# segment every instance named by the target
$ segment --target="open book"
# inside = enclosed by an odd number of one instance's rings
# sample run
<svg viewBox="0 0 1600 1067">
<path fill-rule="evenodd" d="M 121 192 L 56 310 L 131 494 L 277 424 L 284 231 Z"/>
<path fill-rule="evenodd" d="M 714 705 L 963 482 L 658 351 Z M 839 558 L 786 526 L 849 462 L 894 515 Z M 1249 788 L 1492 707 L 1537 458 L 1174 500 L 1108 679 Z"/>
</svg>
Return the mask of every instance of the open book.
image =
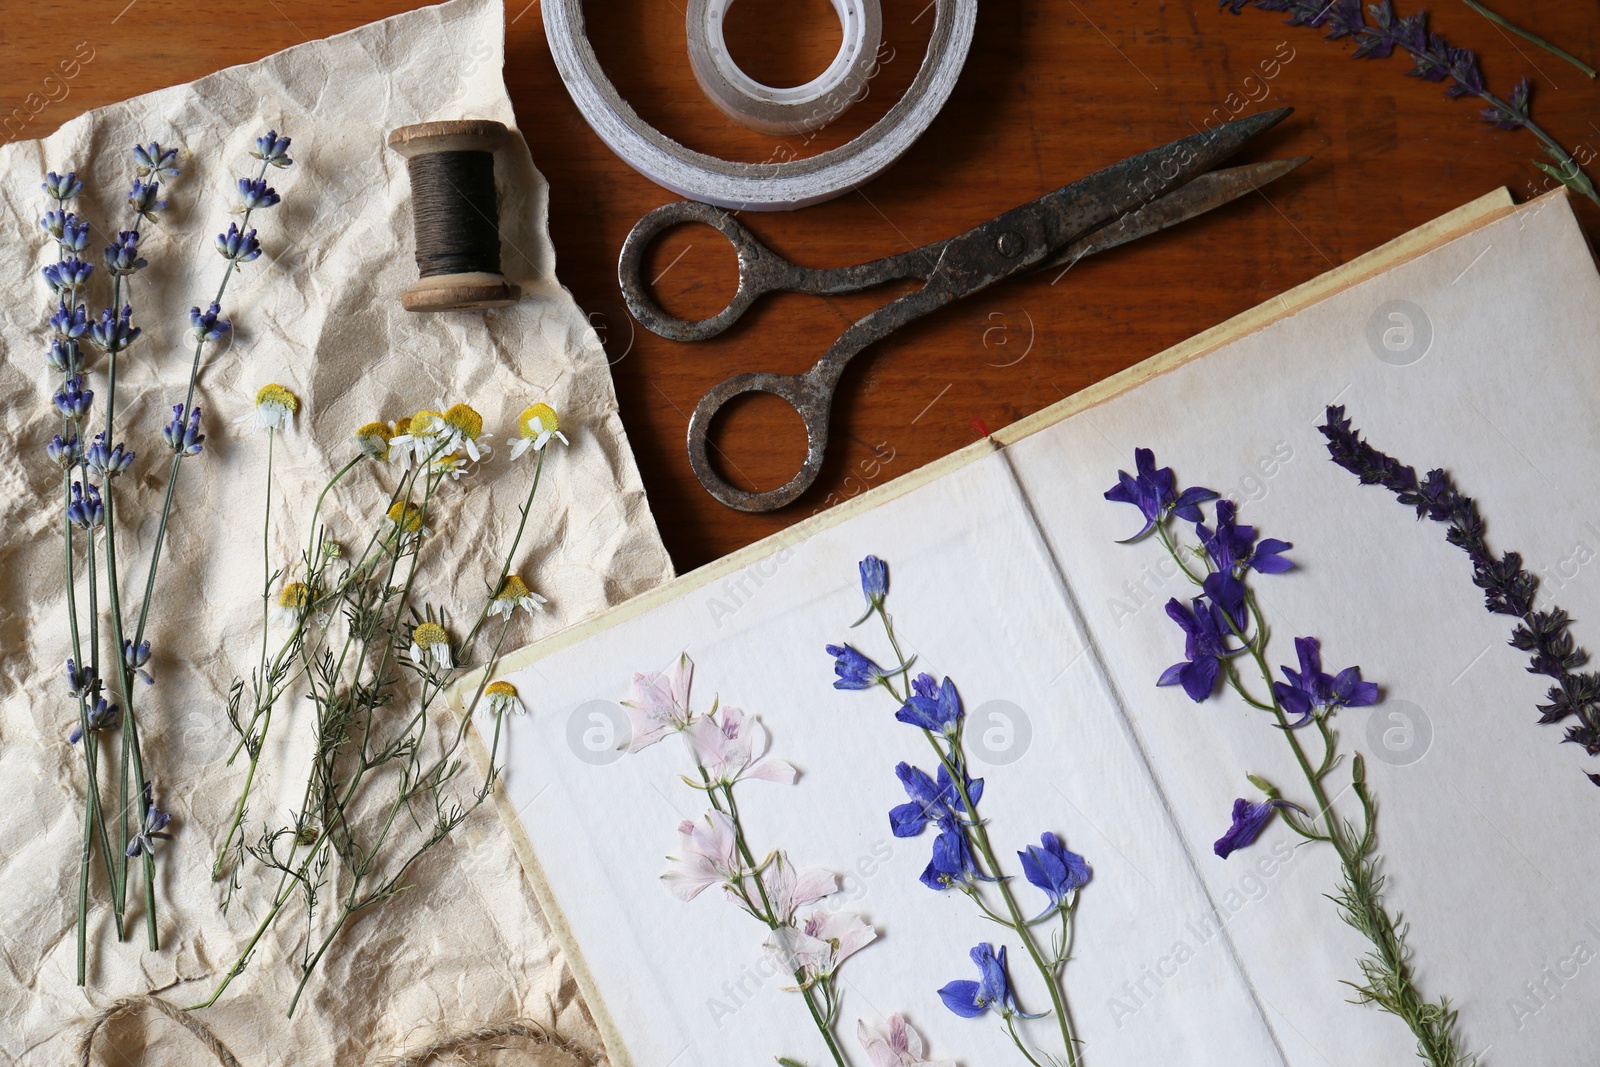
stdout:
<svg viewBox="0 0 1600 1067">
<path fill-rule="evenodd" d="M 881 632 L 848 629 L 864 607 L 856 563 L 870 552 L 889 561 L 895 626 L 917 669 L 958 680 L 989 829 L 1006 859 L 1050 829 L 1092 864 L 1064 977 L 1085 1065 L 1358 1066 L 1415 1063 L 1412 1035 L 1396 1017 L 1349 1000 L 1365 944 L 1325 897 L 1339 877 L 1332 849 L 1302 842 L 1280 819 L 1227 861 L 1212 853 L 1235 797 L 1258 797 L 1247 771 L 1295 792 L 1301 782 L 1279 730 L 1226 692 L 1200 705 L 1155 681 L 1184 651 L 1163 604 L 1193 592 L 1154 539 L 1122 546 L 1141 519 L 1102 496 L 1145 446 L 1185 484 L 1219 489 L 1264 536 L 1292 541 L 1296 569 L 1257 583 L 1277 662 L 1294 666 L 1292 637 L 1316 634 L 1331 665 L 1357 664 L 1385 699 L 1338 713 L 1344 752 L 1362 751 L 1376 798 L 1388 904 L 1408 920 L 1420 987 L 1458 1007 L 1464 1050 L 1506 1067 L 1590 1067 L 1600 1052 L 1600 792 L 1584 778 L 1585 754 L 1535 722 L 1546 684 L 1507 643 L 1511 621 L 1485 613 L 1464 557 L 1428 524 L 1329 461 L 1318 427 L 1328 403 L 1342 403 L 1375 444 L 1422 468 L 1444 466 L 1482 506 L 1495 544 L 1520 550 L 1592 644 L 1600 641 L 1600 570 L 1572 563 L 1600 558 L 1600 279 L 1564 194 L 1512 209 L 1504 193 L 1483 200 L 963 452 L 509 658 L 502 668 L 531 711 L 506 721 L 502 810 L 616 1063 L 648 1067 L 832 1062 L 787 975 L 767 963 L 762 928 L 711 893 L 685 904 L 662 886 L 680 821 L 702 819 L 707 797 L 680 780 L 689 764 L 677 737 L 630 755 L 624 701 L 634 674 L 693 659 L 695 707 L 720 700 L 759 718 L 799 781 L 741 788 L 742 816 L 756 841 L 841 875 L 839 899 L 879 935 L 841 970 L 838 1030 L 860 1064 L 854 1024 L 904 1012 L 936 1058 L 978 1067 L 1019 1061 L 1003 1026 L 951 1014 L 935 991 L 971 973 L 967 949 L 1005 934 L 959 896 L 921 885 L 931 837 L 894 838 L 886 813 L 906 800 L 893 768 L 931 755 L 883 694 L 838 692 L 826 644 L 850 641 L 891 665 Z M 1039 983 L 1013 954 L 1012 977 L 1023 1008 L 1048 1006 Z"/>
</svg>

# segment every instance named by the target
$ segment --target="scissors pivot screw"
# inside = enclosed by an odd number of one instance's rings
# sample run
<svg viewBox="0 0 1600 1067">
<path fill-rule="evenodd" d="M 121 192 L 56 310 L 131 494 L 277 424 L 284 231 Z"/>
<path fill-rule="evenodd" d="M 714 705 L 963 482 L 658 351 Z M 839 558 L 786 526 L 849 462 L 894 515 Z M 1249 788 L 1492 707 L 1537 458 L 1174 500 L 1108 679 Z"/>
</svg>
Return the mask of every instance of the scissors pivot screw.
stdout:
<svg viewBox="0 0 1600 1067">
<path fill-rule="evenodd" d="M 997 249 L 1004 258 L 1015 258 L 1023 249 L 1023 241 L 1020 235 L 1013 231 L 1008 230 L 1000 234 L 997 239 Z"/>
</svg>

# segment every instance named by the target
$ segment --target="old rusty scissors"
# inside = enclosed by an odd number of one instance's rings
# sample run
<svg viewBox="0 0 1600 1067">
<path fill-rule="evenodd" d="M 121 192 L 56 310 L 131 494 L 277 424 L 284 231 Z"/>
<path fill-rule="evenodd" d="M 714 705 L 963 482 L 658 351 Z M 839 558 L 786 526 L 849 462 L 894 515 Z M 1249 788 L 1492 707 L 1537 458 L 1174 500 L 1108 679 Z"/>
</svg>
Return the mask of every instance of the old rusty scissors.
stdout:
<svg viewBox="0 0 1600 1067">
<path fill-rule="evenodd" d="M 1288 115 L 1292 109 L 1283 108 L 1235 120 L 1135 156 L 1010 210 L 958 236 L 856 266 L 820 270 L 794 264 L 761 244 L 737 219 L 720 209 L 692 201 L 669 203 L 646 214 L 627 236 L 619 260 L 619 282 L 630 311 L 646 329 L 673 340 L 692 341 L 714 337 L 739 319 L 760 295 L 781 290 L 825 295 L 859 291 L 897 280 L 922 280 L 925 284 L 856 321 L 804 374 L 746 373 L 729 378 L 706 393 L 689 419 L 688 452 L 694 474 L 711 495 L 730 508 L 754 512 L 774 510 L 795 501 L 818 477 L 827 443 L 832 396 L 847 364 L 864 349 L 906 324 L 1009 277 L 1052 266 L 1067 266 L 1084 256 L 1151 234 L 1220 206 L 1293 170 L 1305 157 L 1213 171 L 1213 167 Z M 772 393 L 792 405 L 805 423 L 808 443 L 806 459 L 798 473 L 780 488 L 751 493 L 728 483 L 712 466 L 708 453 L 710 423 L 732 397 L 753 392 Z M 699 321 L 680 320 L 664 311 L 650 294 L 643 273 L 645 252 L 659 234 L 684 222 L 706 223 L 724 234 L 737 252 L 739 283 L 731 303 L 720 313 Z"/>
</svg>

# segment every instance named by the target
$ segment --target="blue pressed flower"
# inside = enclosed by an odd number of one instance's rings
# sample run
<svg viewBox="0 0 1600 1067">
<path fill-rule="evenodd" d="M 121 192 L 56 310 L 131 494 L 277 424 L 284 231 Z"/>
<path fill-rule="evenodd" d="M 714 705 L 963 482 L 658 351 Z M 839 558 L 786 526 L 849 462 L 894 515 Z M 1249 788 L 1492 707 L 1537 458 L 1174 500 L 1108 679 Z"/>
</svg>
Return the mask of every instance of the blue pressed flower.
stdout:
<svg viewBox="0 0 1600 1067">
<path fill-rule="evenodd" d="M 1091 869 L 1083 857 L 1065 848 L 1058 836 L 1046 831 L 1041 838 L 1041 844 L 1018 853 L 1024 875 L 1030 883 L 1044 891 L 1049 896 L 1051 910 L 1062 906 L 1069 893 L 1073 893 L 1087 883 L 1091 876 Z"/>
<path fill-rule="evenodd" d="M 918 768 L 902 761 L 894 770 L 910 800 L 890 811 L 890 824 L 894 836 L 903 838 L 919 836 L 929 823 L 941 824 L 948 819 L 960 814 L 970 814 L 946 767 L 941 763 L 936 781 Z M 983 779 L 967 778 L 966 791 L 974 807 L 982 800 Z"/>
<path fill-rule="evenodd" d="M 56 336 L 65 339 L 81 337 L 87 330 L 88 326 L 85 307 L 79 305 L 69 310 L 63 301 L 49 319 L 49 324 Z"/>
<path fill-rule="evenodd" d="M 976 878 L 980 877 L 974 855 L 964 829 L 952 818 L 947 817 L 941 824 L 941 831 L 934 841 L 930 861 L 918 879 L 931 889 L 941 892 L 959 886 L 970 886 Z"/>
<path fill-rule="evenodd" d="M 1293 545 L 1277 539 L 1264 539 L 1257 544 L 1255 527 L 1235 523 L 1236 506 L 1229 500 L 1220 500 L 1216 506 L 1216 531 L 1201 523 L 1196 525 L 1196 534 L 1218 572 L 1230 573 L 1236 570 L 1253 569 L 1262 573 L 1280 573 L 1293 567 L 1293 563 L 1281 555 Z"/>
<path fill-rule="evenodd" d="M 132 325 L 131 319 L 132 311 L 131 306 L 125 305 L 119 319 L 112 308 L 103 309 L 100 321 L 89 327 L 89 340 L 104 351 L 121 351 L 133 343 L 142 333 L 141 329 Z"/>
<path fill-rule="evenodd" d="M 76 177 L 75 172 L 70 172 L 65 175 L 59 175 L 54 172 L 49 172 L 40 187 L 50 196 L 58 201 L 64 201 L 75 197 L 82 189 L 82 184 Z"/>
<path fill-rule="evenodd" d="M 880 606 L 887 593 L 888 585 L 888 571 L 886 563 L 874 555 L 869 555 L 859 562 L 859 571 L 863 593 L 870 604 L 874 607 Z"/>
<path fill-rule="evenodd" d="M 94 393 L 83 387 L 85 381 L 81 375 L 76 375 L 66 380 L 62 388 L 54 394 L 53 399 L 55 406 L 60 413 L 68 418 L 81 419 L 89 410 L 92 404 Z"/>
<path fill-rule="evenodd" d="M 126 855 L 131 858 L 137 857 L 146 852 L 154 853 L 154 840 L 159 839 L 170 839 L 171 835 L 162 831 L 170 822 L 171 816 L 157 807 L 154 802 L 152 784 L 147 780 L 143 787 L 143 804 L 145 811 L 140 830 L 133 836 L 126 850 Z"/>
<path fill-rule="evenodd" d="M 1211 695 L 1220 674 L 1221 658 L 1239 650 L 1227 648 L 1228 623 L 1221 609 L 1202 597 L 1196 597 L 1191 600 L 1192 607 L 1186 607 L 1175 598 L 1168 601 L 1165 611 L 1184 630 L 1186 637 L 1185 660 L 1168 668 L 1158 679 L 1158 686 L 1181 684 L 1189 697 L 1196 702 L 1201 702 Z"/>
<path fill-rule="evenodd" d="M 91 731 L 100 731 L 114 729 L 121 723 L 121 710 L 119 705 L 99 697 L 86 712 L 88 727 Z M 83 733 L 81 721 L 69 734 L 69 743 L 76 744 L 82 739 Z"/>
<path fill-rule="evenodd" d="M 129 207 L 138 215 L 150 222 L 157 222 L 157 212 L 167 207 L 167 201 L 159 199 L 160 185 L 158 181 L 147 182 L 137 179 L 133 183 L 128 196 Z"/>
<path fill-rule="evenodd" d="M 163 430 L 164 440 L 173 451 L 182 456 L 191 456 L 201 453 L 205 436 L 199 432 L 201 411 L 197 406 L 189 412 L 186 425 L 184 405 L 174 405 L 173 410 L 173 418 Z"/>
<path fill-rule="evenodd" d="M 69 657 L 66 662 L 66 672 L 69 685 L 69 694 L 75 698 L 82 696 L 91 696 L 98 688 L 97 676 L 92 666 L 85 665 L 81 670 L 77 665 L 74 659 Z"/>
<path fill-rule="evenodd" d="M 138 255 L 138 246 L 141 235 L 136 231 L 121 231 L 113 242 L 104 249 L 104 257 L 107 271 L 115 276 L 125 276 L 133 274 L 147 265 L 147 261 Z"/>
<path fill-rule="evenodd" d="M 1271 799 L 1254 803 L 1244 798 L 1239 798 L 1234 801 L 1232 812 L 1232 824 L 1229 829 L 1214 845 L 1215 854 L 1225 859 L 1234 851 L 1248 846 L 1256 840 L 1272 817 L 1276 808 L 1283 807 L 1305 814 L 1304 810 L 1297 805 L 1281 799 Z"/>
<path fill-rule="evenodd" d="M 1296 671 L 1284 666 L 1279 667 L 1288 681 L 1273 683 L 1273 691 L 1285 713 L 1296 718 L 1289 726 L 1297 727 L 1309 722 L 1318 711 L 1326 712 L 1341 707 L 1361 707 L 1376 704 L 1379 694 L 1377 684 L 1361 681 L 1359 667 L 1346 668 L 1336 676 L 1324 672 L 1321 667 L 1319 640 L 1303 636 L 1294 640 L 1301 670 Z"/>
<path fill-rule="evenodd" d="M 75 466 L 83 457 L 83 450 L 80 437 L 74 434 L 63 440 L 60 434 L 54 434 L 52 440 L 46 447 L 47 453 L 52 462 L 65 469 Z"/>
<path fill-rule="evenodd" d="M 149 640 L 141 641 L 138 646 L 134 646 L 132 639 L 124 638 L 123 645 L 123 658 L 124 666 L 147 684 L 153 684 L 153 676 L 145 669 L 151 658 L 151 646 Z"/>
<path fill-rule="evenodd" d="M 69 503 L 67 509 L 67 518 L 74 525 L 87 530 L 100 526 L 104 520 L 104 508 L 101 493 L 93 483 L 74 481 L 71 486 Z"/>
<path fill-rule="evenodd" d="M 159 178 L 171 179 L 179 175 L 180 171 L 176 164 L 178 152 L 176 148 L 163 149 L 160 144 L 153 142 L 147 145 L 135 145 L 132 150 L 136 163 L 136 173 L 140 178 L 152 176 Z"/>
<path fill-rule="evenodd" d="M 255 229 L 241 232 L 236 223 L 230 223 L 228 233 L 219 234 L 216 240 L 216 247 L 223 256 L 240 264 L 250 262 L 257 258 L 261 252 Z"/>
<path fill-rule="evenodd" d="M 119 442 L 113 447 L 107 447 L 105 435 L 102 431 L 96 435 L 84 453 L 84 459 L 90 469 L 106 478 L 114 477 L 125 471 L 134 460 L 135 454 Z"/>
<path fill-rule="evenodd" d="M 69 375 L 75 374 L 81 369 L 82 363 L 81 352 L 76 340 L 67 340 L 57 337 L 52 339 L 49 347 L 46 352 L 46 360 L 53 369 Z"/>
<path fill-rule="evenodd" d="M 59 294 L 77 293 L 85 286 L 94 269 L 92 265 L 74 256 L 43 267 L 41 273 L 53 291 Z"/>
<path fill-rule="evenodd" d="M 1225 634 L 1241 634 L 1245 631 L 1247 619 L 1246 598 L 1247 590 L 1243 580 L 1229 571 L 1219 571 L 1208 574 L 1202 584 L 1206 596 L 1222 613 L 1218 620 Z"/>
<path fill-rule="evenodd" d="M 941 685 L 925 672 L 915 680 L 911 697 L 896 713 L 896 720 L 948 737 L 953 737 L 959 733 L 963 712 L 959 696 L 953 682 L 946 677 Z"/>
<path fill-rule="evenodd" d="M 1007 970 L 1006 949 L 1003 945 L 997 952 L 990 943 L 982 943 L 970 950 L 970 956 L 980 971 L 979 981 L 953 981 L 938 991 L 940 998 L 951 1011 L 964 1018 L 975 1018 L 983 1015 L 992 1008 L 1008 1019 L 1014 1015 L 1024 1018 L 1038 1018 L 1042 1015 L 1029 1015 L 1020 1011 L 1010 984 Z"/>
<path fill-rule="evenodd" d="M 287 154 L 291 143 L 291 137 L 279 136 L 275 130 L 269 130 L 266 134 L 256 139 L 255 148 L 249 155 L 281 168 L 286 168 L 294 162 Z"/>
<path fill-rule="evenodd" d="M 1215 491 L 1201 487 L 1192 487 L 1179 494 L 1176 490 L 1175 476 L 1171 468 L 1156 468 L 1152 450 L 1145 448 L 1135 448 L 1136 476 L 1119 470 L 1119 483 L 1104 493 L 1104 498 L 1111 501 L 1129 503 L 1138 506 L 1146 521 L 1145 526 L 1132 536 L 1118 543 L 1127 543 L 1139 540 L 1150 533 L 1170 514 L 1190 522 L 1200 522 L 1203 516 L 1198 505 L 1219 497 Z"/>
<path fill-rule="evenodd" d="M 237 183 L 242 205 L 235 210 L 248 211 L 260 208 L 269 208 L 279 203 L 282 198 L 262 179 L 239 178 Z"/>
<path fill-rule="evenodd" d="M 869 658 L 849 645 L 838 646 L 829 644 L 824 650 L 835 659 L 834 668 L 836 673 L 835 688 L 843 690 L 864 690 L 878 684 L 887 677 L 886 672 Z"/>
<path fill-rule="evenodd" d="M 193 333 L 197 341 L 215 341 L 226 335 L 231 329 L 231 321 L 219 318 L 220 305 L 213 301 L 204 313 L 199 307 L 191 307 L 190 320 Z"/>
</svg>

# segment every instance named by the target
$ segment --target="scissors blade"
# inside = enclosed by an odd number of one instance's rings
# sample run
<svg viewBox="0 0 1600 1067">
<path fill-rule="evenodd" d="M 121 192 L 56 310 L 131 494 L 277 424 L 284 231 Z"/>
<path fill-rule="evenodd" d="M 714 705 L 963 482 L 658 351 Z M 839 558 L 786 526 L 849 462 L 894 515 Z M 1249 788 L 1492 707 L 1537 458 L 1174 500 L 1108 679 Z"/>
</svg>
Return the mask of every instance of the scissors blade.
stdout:
<svg viewBox="0 0 1600 1067">
<path fill-rule="evenodd" d="M 1160 232 L 1227 204 L 1288 174 L 1309 160 L 1309 155 L 1265 162 L 1207 172 L 1141 208 L 1128 213 L 1072 243 L 1040 267 L 1046 269 L 1069 265 L 1083 258 Z"/>
<path fill-rule="evenodd" d="M 1062 248 L 1125 214 L 1150 204 L 1214 168 L 1253 139 L 1286 118 L 1294 109 L 1285 107 L 1234 120 L 1134 156 L 1047 194 L 1033 203 L 1046 212 L 1049 228 L 1048 240 L 1052 248 Z"/>
</svg>

